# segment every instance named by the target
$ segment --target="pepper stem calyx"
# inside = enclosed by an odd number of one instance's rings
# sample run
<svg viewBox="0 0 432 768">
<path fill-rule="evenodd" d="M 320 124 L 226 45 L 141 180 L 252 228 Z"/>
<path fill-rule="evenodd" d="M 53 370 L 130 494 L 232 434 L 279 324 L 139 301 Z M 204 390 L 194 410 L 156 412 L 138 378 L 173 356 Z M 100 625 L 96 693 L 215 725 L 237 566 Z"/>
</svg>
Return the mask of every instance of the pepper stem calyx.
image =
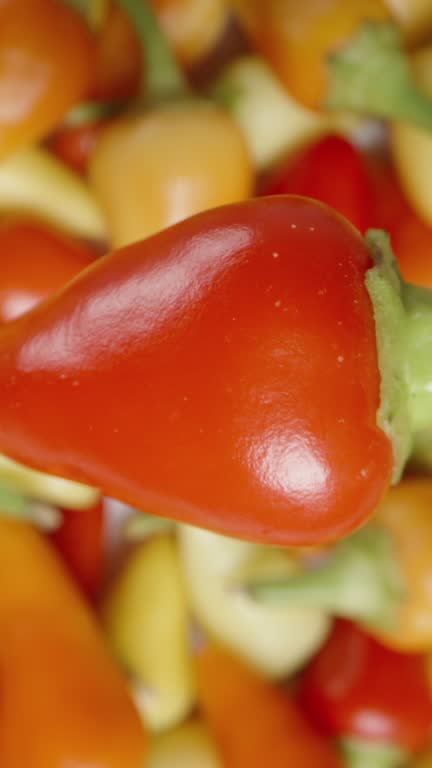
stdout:
<svg viewBox="0 0 432 768">
<path fill-rule="evenodd" d="M 248 575 L 247 590 L 255 599 L 270 605 L 299 605 L 321 608 L 332 614 L 352 619 L 379 630 L 388 630 L 394 626 L 401 603 L 405 595 L 405 588 L 389 536 L 384 530 L 370 523 L 359 531 L 336 544 L 330 551 L 317 559 L 317 563 L 297 574 L 272 578 L 265 577 L 258 573 Z"/>
<path fill-rule="evenodd" d="M 331 55 L 328 62 L 329 78 L 329 85 L 324 107 L 330 109 L 347 110 L 375 116 L 379 118 L 404 120 L 423 129 L 432 131 L 432 102 L 416 84 L 403 48 L 402 36 L 397 26 L 393 22 L 381 23 L 369 21 L 363 24 L 353 39 L 345 46 Z"/>
<path fill-rule="evenodd" d="M 376 331 L 378 359 L 381 377 L 380 405 L 377 415 L 377 423 L 389 437 L 393 446 L 394 462 L 393 482 L 397 484 L 413 447 L 413 438 L 420 431 L 432 426 L 432 291 L 405 283 L 401 276 L 386 233 L 379 230 L 368 230 L 366 240 L 375 264 L 367 271 L 365 281 L 373 306 Z"/>
</svg>

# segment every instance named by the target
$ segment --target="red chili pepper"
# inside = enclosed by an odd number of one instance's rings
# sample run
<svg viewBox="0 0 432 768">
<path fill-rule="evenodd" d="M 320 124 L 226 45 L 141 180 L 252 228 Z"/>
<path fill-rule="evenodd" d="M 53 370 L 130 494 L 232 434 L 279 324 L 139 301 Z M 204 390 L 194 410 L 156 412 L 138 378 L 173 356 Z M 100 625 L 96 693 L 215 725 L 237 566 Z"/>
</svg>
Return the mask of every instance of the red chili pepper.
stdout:
<svg viewBox="0 0 432 768">
<path fill-rule="evenodd" d="M 370 226 L 372 198 L 367 166 L 360 152 L 345 138 L 335 135 L 329 135 L 307 146 L 280 164 L 265 182 L 262 191 L 264 195 L 283 194 L 294 194 L 303 195 L 326 203 L 341 213 L 363 233 Z"/>
<path fill-rule="evenodd" d="M 413 753 L 427 744 L 432 734 L 432 697 L 428 682 L 425 657 L 412 654 L 402 654 L 382 645 L 351 623 L 339 619 L 326 643 L 307 669 L 303 677 L 299 691 L 299 699 L 312 720 L 327 733 L 340 738 L 354 738 L 377 744 L 388 744 Z"/>
<path fill-rule="evenodd" d="M 90 246 L 80 243 L 40 222 L 13 218 L 0 221 L 0 255 L 1 265 L 0 288 L 0 323 L 8 322 L 27 311 L 59 289 L 93 261 L 96 254 Z"/>
<path fill-rule="evenodd" d="M 352 226 L 326 206 L 303 198 L 274 196 L 207 211 L 99 260 L 53 299 L 3 329 L 0 338 L 0 449 L 23 462 L 101 487 L 103 492 L 147 511 L 252 540 L 284 544 L 313 544 L 343 537 L 371 515 L 406 458 L 410 435 L 407 425 L 430 421 L 430 380 L 422 369 L 419 386 L 415 380 L 417 355 L 431 360 L 429 336 L 424 334 L 423 345 L 397 346 L 401 331 L 408 340 L 420 321 L 430 323 L 430 307 L 418 304 L 416 291 L 405 285 L 406 307 L 401 304 L 398 277 L 385 255 L 385 242 L 377 235 L 366 244 Z"/>
<path fill-rule="evenodd" d="M 341 763 L 332 745 L 317 732 L 303 716 L 290 695 L 279 690 L 240 660 L 219 647 L 209 645 L 198 657 L 196 667 L 197 684 L 200 704 L 220 752 L 225 768 L 262 768 L 266 765 L 276 768 L 319 768 L 341 768 Z"/>
<path fill-rule="evenodd" d="M 390 233 L 392 246 L 403 276 L 407 281 L 432 289 L 432 227 L 427 224 L 418 216 L 405 197 L 394 169 L 388 157 L 382 157 L 371 165 L 370 172 L 373 206 L 373 218 L 369 220 L 372 224 L 383 228 Z"/>
<path fill-rule="evenodd" d="M 432 288 L 432 261 L 430 254 L 432 243 L 432 229 L 419 218 L 404 196 L 398 179 L 389 159 L 382 156 L 370 162 L 344 137 L 331 135 L 314 142 L 288 158 L 265 180 L 261 192 L 266 195 L 279 194 L 299 194 L 324 202 L 344 215 L 363 233 L 371 226 L 381 228 L 390 233 L 392 246 L 403 276 L 407 281 Z"/>
<path fill-rule="evenodd" d="M 52 534 L 53 542 L 65 561 L 76 582 L 90 599 L 94 600 L 99 594 L 102 584 L 105 563 L 104 530 L 105 515 L 104 508 L 104 502 L 102 498 L 94 507 L 84 510 L 63 510 L 63 521 L 61 527 Z"/>
<path fill-rule="evenodd" d="M 91 248 L 70 238 L 39 222 L 19 219 L 7 219 L 0 223 L 0 259 L 2 265 L 0 283 L 0 322 L 8 322 L 24 313 L 61 288 L 94 260 L 95 254 Z M 53 534 L 54 541 L 78 583 L 90 597 L 95 597 L 100 587 L 103 573 L 103 523 L 104 515 L 101 501 L 95 507 L 84 511 L 65 510 L 62 527 Z"/>
<path fill-rule="evenodd" d="M 106 126 L 105 121 L 96 121 L 73 126 L 64 125 L 49 139 L 49 147 L 63 162 L 74 170 L 83 175 L 87 173 L 89 162 L 101 136 Z"/>
</svg>

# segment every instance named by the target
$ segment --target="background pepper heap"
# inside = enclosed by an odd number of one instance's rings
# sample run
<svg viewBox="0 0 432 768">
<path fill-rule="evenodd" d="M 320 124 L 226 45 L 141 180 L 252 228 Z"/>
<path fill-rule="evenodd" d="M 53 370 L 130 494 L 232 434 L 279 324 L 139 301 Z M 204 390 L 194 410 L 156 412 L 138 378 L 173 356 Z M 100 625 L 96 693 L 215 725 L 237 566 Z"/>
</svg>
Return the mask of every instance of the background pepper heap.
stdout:
<svg viewBox="0 0 432 768">
<path fill-rule="evenodd" d="M 208 0 L 6 0 L 0 7 L 0 445 L 0 662 L 1 673 L 0 760 L 1 768 L 59 768 L 74 763 L 109 768 L 200 766 L 418 766 L 432 765 L 432 704 L 430 666 L 432 639 L 431 569 L 430 296 L 432 285 L 432 10 L 427 0 L 273 2 Z M 386 229 L 403 278 L 398 275 L 381 234 L 360 238 L 370 229 Z M 280 194 L 317 199 L 331 208 Z"/>
</svg>

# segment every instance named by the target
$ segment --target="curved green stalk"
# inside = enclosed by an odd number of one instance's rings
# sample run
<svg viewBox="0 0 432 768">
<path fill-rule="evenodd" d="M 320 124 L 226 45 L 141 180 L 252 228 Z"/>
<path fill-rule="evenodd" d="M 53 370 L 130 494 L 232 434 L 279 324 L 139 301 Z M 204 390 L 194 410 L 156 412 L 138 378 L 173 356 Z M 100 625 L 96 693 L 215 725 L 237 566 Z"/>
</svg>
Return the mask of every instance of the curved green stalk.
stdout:
<svg viewBox="0 0 432 768">
<path fill-rule="evenodd" d="M 324 106 L 330 109 L 340 109 L 363 113 L 386 119 L 396 119 L 406 121 L 420 128 L 432 131 L 432 101 L 416 86 L 403 46 L 402 38 L 398 27 L 392 23 L 365 22 L 356 35 L 346 46 L 331 56 L 328 63 L 329 75 L 329 87 Z"/>
<path fill-rule="evenodd" d="M 256 599 L 270 605 L 293 605 L 312 606 L 326 610 L 331 614 L 349 618 L 378 629 L 390 629 L 394 624 L 405 593 L 402 575 L 399 570 L 391 541 L 386 532 L 377 526 L 371 524 L 335 545 L 324 558 L 301 573 L 286 577 L 269 578 L 256 571 L 248 576 L 246 587 L 251 595 Z"/>
<path fill-rule="evenodd" d="M 64 125 L 71 128 L 95 122 L 113 117 L 125 110 L 125 104 L 120 102 L 96 102 L 84 102 L 79 104 L 71 109 L 66 116 L 63 122 Z"/>
<path fill-rule="evenodd" d="M 431 291 L 417 286 L 405 284 L 403 288 L 403 298 L 406 315 L 406 372 L 408 388 L 410 395 L 410 410 L 412 422 L 412 429 L 417 432 L 431 426 L 432 418 L 432 298 Z"/>
<path fill-rule="evenodd" d="M 141 87 L 141 96 L 149 102 L 155 102 L 185 97 L 189 90 L 185 79 L 163 34 L 154 13 L 147 0 L 117 0 L 127 14 L 141 42 L 143 59 L 143 69 Z"/>
<path fill-rule="evenodd" d="M 393 483 L 398 482 L 412 450 L 416 434 L 432 426 L 432 294 L 430 290 L 407 284 L 402 279 L 386 233 L 379 230 L 368 230 L 366 240 L 374 260 L 374 266 L 367 272 L 365 282 L 373 305 L 376 328 L 378 359 L 381 376 L 380 406 L 377 415 L 377 422 L 392 442 L 394 457 Z"/>
<path fill-rule="evenodd" d="M 372 302 L 376 329 L 378 360 L 381 375 L 380 396 L 380 406 L 377 413 L 377 423 L 387 435 L 392 443 L 394 460 L 393 483 L 398 483 L 412 448 L 412 432 L 409 391 L 406 374 L 406 336 L 405 332 L 406 316 L 402 293 L 403 284 L 396 261 L 392 252 L 389 237 L 385 232 L 378 230 L 369 230 L 366 235 L 366 241 L 374 261 L 374 266 L 366 272 L 365 284 Z"/>
</svg>

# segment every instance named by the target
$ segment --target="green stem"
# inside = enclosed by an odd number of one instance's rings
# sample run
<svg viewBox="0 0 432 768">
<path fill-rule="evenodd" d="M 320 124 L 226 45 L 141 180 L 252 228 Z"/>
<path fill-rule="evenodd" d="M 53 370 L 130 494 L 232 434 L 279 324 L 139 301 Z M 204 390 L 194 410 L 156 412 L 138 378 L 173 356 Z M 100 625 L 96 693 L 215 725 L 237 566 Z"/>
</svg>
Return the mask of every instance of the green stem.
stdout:
<svg viewBox="0 0 432 768">
<path fill-rule="evenodd" d="M 412 427 L 415 432 L 422 430 L 431 425 L 432 421 L 432 294 L 430 290 L 406 284 L 403 287 L 403 298 L 406 314 L 406 376 L 409 393 L 409 405 L 411 417 Z"/>
<path fill-rule="evenodd" d="M 144 62 L 141 89 L 142 97 L 151 102 L 156 102 L 174 99 L 180 99 L 186 96 L 189 90 L 185 79 L 163 34 L 153 11 L 146 0 L 117 0 L 129 17 L 140 40 Z"/>
<path fill-rule="evenodd" d="M 83 102 L 69 111 L 64 120 L 64 125 L 68 127 L 77 127 L 107 119 L 122 113 L 125 108 L 125 104 L 117 102 Z"/>
<path fill-rule="evenodd" d="M 345 768 L 400 768 L 407 763 L 407 755 L 397 747 L 385 744 L 374 744 L 361 740 L 353 739 L 351 740 L 344 740 L 341 745 L 344 761 Z"/>
<path fill-rule="evenodd" d="M 365 22 L 356 35 L 346 46 L 332 55 L 328 61 L 329 77 L 329 86 L 324 105 L 326 108 L 348 110 L 373 115 L 380 118 L 404 120 L 426 130 L 432 130 L 432 101 L 417 87 L 404 51 L 401 34 L 396 25 L 389 23 Z"/>
<path fill-rule="evenodd" d="M 335 545 L 324 562 L 318 561 L 316 567 L 288 577 L 267 578 L 258 573 L 248 576 L 247 590 L 255 599 L 270 605 L 297 605 L 321 608 L 332 614 L 353 619 L 378 629 L 389 629 L 394 625 L 400 605 L 405 593 L 391 542 L 385 531 L 370 524 L 359 531 Z"/>
<path fill-rule="evenodd" d="M 375 265 L 366 272 L 365 284 L 373 305 L 381 383 L 380 388 L 380 404 L 377 414 L 377 424 L 385 432 L 392 444 L 394 462 L 392 479 L 394 484 L 399 481 L 412 448 L 412 430 L 409 406 L 409 393 L 405 373 L 405 330 L 406 316 L 402 294 L 402 281 L 396 260 L 392 252 L 388 235 L 380 230 L 369 230 L 366 235 L 366 241 Z"/>
<path fill-rule="evenodd" d="M 424 430 L 432 427 L 432 291 L 405 283 L 401 277 L 386 234 L 378 230 L 368 230 L 366 240 L 374 261 L 374 266 L 366 274 L 365 283 L 373 304 L 381 382 L 380 405 L 377 415 L 377 422 L 392 442 L 394 457 L 393 483 L 398 481 L 413 447 L 415 436 Z"/>
</svg>

